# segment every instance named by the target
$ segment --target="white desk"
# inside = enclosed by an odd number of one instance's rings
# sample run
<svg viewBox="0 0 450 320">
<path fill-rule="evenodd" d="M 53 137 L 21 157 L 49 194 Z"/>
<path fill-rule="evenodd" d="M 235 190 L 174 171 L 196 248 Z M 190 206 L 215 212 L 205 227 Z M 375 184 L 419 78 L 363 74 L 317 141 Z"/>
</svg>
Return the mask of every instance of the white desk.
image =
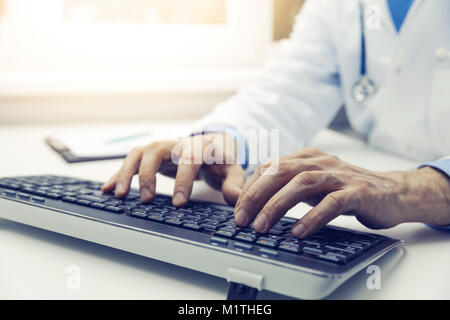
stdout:
<svg viewBox="0 0 450 320">
<path fill-rule="evenodd" d="M 76 239 L 0 219 L 0 299 L 101 299 L 223 299 L 227 291 L 227 284 L 225 280 L 154 260 Z M 368 290 L 365 283 L 369 275 L 363 270 L 337 290 L 330 298 L 343 299 L 450 299 L 450 234 L 433 230 L 419 224 L 408 224 L 378 233 L 406 240 L 404 254 L 399 258 L 395 253 L 381 259 L 375 263 L 381 267 L 381 290 Z M 1 157 L 0 176 L 43 174 L 60 174 L 104 181 L 120 166 L 121 161 L 108 161 L 68 165 L 44 144 L 43 137 L 48 134 L 54 134 L 66 130 L 68 126 L 41 127 L 0 127 L 0 143 Z M 415 163 L 370 149 L 361 142 L 337 133 L 323 131 L 314 140 L 313 145 L 327 152 L 337 155 L 345 160 L 370 169 L 381 170 L 407 169 L 414 167 Z M 67 266 L 78 265 L 81 272 L 81 288 L 73 290 L 67 289 Z M 194 187 L 194 196 L 203 199 L 221 199 L 220 194 L 210 190 L 201 182 Z M 339 217 L 332 224 L 360 230 L 368 231 L 352 217 Z M 173 186 L 171 179 L 160 177 L 157 192 L 170 192 Z M 299 216 L 306 210 L 301 205 L 291 210 L 290 215 Z M 270 299 L 285 298 L 279 295 L 263 292 L 260 297 Z"/>
</svg>

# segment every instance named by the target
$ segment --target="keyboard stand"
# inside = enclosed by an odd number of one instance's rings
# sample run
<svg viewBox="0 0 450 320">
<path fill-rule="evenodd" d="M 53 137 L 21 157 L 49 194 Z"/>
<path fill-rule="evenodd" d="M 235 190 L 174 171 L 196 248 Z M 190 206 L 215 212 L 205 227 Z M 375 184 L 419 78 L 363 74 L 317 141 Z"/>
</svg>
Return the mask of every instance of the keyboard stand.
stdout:
<svg viewBox="0 0 450 320">
<path fill-rule="evenodd" d="M 259 291 L 258 290 L 258 289 L 241 284 L 233 282 L 229 282 L 229 288 L 227 296 L 227 300 L 256 300 L 257 295 Z"/>
</svg>

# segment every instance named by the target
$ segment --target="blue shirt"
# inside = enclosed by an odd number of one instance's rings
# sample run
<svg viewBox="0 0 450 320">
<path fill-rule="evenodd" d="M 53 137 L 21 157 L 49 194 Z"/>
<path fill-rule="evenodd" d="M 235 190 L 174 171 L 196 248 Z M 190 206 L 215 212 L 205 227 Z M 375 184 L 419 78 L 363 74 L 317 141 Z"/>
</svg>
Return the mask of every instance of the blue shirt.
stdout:
<svg viewBox="0 0 450 320">
<path fill-rule="evenodd" d="M 399 32 L 404 21 L 414 1 L 415 0 L 387 0 L 388 5 L 394 25 L 395 25 L 397 32 Z"/>
</svg>

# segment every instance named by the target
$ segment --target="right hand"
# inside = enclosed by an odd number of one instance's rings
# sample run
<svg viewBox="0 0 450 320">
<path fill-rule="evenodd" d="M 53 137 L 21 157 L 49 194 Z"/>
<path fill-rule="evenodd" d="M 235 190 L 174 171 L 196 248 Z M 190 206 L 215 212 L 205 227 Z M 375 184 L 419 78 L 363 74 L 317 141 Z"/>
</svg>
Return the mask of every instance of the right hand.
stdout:
<svg viewBox="0 0 450 320">
<path fill-rule="evenodd" d="M 245 182 L 246 176 L 240 164 L 237 163 L 237 148 L 234 138 L 221 133 L 210 133 L 191 137 L 172 140 L 154 142 L 146 146 L 134 148 L 125 159 L 120 170 L 114 175 L 102 187 L 102 191 L 106 193 L 114 191 L 117 198 L 124 198 L 129 192 L 132 179 L 135 174 L 139 175 L 140 196 L 142 202 L 147 203 L 152 201 L 156 194 L 156 173 L 159 172 L 167 176 L 175 178 L 175 184 L 172 201 L 174 206 L 179 207 L 185 205 L 190 198 L 194 181 L 202 178 L 211 186 L 222 191 L 224 198 L 229 204 L 234 205 L 238 198 Z M 172 160 L 178 160 L 177 164 Z"/>
</svg>

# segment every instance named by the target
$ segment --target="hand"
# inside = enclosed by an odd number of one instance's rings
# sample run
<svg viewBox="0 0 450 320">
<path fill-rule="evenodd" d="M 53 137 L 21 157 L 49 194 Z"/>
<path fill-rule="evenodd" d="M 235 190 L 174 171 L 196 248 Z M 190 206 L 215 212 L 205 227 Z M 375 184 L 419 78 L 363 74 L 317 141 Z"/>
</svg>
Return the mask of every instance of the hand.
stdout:
<svg viewBox="0 0 450 320">
<path fill-rule="evenodd" d="M 413 221 L 439 225 L 450 224 L 450 180 L 431 168 L 426 168 L 404 172 L 374 172 L 348 164 L 339 159 L 312 148 L 308 148 L 277 160 L 279 170 L 275 173 L 263 174 L 270 168 L 276 168 L 275 162 L 262 164 L 245 186 L 237 202 L 235 212 L 237 225 L 246 226 L 256 217 L 253 225 L 256 231 L 267 232 L 290 209 L 302 201 L 314 206 L 291 230 L 296 237 L 304 238 L 313 233 L 341 214 L 353 214 L 365 226 L 376 229 L 392 227 L 404 222 Z"/>
<path fill-rule="evenodd" d="M 149 202 L 155 197 L 156 183 L 156 173 L 159 172 L 165 175 L 175 178 L 174 196 L 172 201 L 175 206 L 184 206 L 190 197 L 194 180 L 204 178 L 208 184 L 222 191 L 225 199 L 229 203 L 234 205 L 241 191 L 246 179 L 245 174 L 240 164 L 237 164 L 236 157 L 237 152 L 234 138 L 220 133 L 215 134 L 208 134 L 173 140 L 153 142 L 147 146 L 134 148 L 125 159 L 121 168 L 109 181 L 102 186 L 102 191 L 106 193 L 115 190 L 116 197 L 123 198 L 128 194 L 133 176 L 139 174 L 140 197 L 143 202 Z"/>
</svg>

